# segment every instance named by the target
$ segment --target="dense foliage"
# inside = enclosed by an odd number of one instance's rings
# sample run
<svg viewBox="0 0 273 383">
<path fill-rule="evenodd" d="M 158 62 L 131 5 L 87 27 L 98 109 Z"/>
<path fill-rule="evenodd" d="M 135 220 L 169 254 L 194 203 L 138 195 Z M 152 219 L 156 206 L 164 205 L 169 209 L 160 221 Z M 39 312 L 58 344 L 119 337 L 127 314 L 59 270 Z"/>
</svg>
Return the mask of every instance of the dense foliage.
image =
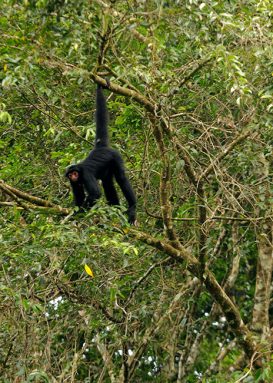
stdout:
<svg viewBox="0 0 273 383">
<path fill-rule="evenodd" d="M 272 343 L 272 304 L 270 294 L 273 255 L 272 228 L 272 148 L 273 144 L 272 31 L 273 2 L 267 1 L 131 0 L 127 1 L 1 0 L 0 27 L 2 38 L 0 44 L 0 193 L 1 260 L 0 279 L 0 382 L 220 382 L 269 382 L 273 380 Z M 76 216 L 71 214 L 72 198 L 64 173 L 67 165 L 84 159 L 92 147 L 95 133 L 93 114 L 96 83 L 101 83 L 106 76 L 110 79 L 110 90 L 106 90 L 110 115 L 111 144 L 123 155 L 129 177 L 138 197 L 138 226 L 133 228 L 126 225 L 125 206 L 109 208 L 102 198 L 90 212 Z M 48 201 L 52 205 L 42 206 L 32 196 Z M 26 192 L 30 199 L 20 195 L 18 191 Z"/>
</svg>

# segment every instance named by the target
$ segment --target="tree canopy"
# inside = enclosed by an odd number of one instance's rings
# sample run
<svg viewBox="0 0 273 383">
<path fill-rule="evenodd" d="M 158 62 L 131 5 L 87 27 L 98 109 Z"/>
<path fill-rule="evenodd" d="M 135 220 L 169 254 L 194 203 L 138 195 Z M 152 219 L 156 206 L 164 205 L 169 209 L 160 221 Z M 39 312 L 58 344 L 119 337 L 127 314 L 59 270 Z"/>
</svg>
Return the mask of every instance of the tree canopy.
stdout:
<svg viewBox="0 0 273 383">
<path fill-rule="evenodd" d="M 180 383 L 273 382 L 272 335 L 273 195 L 272 191 L 273 99 L 272 25 L 273 3 L 268 0 L 175 0 L 92 0 L 2 0 L 0 12 L 1 41 L 0 46 L 0 238 L 1 242 L 0 297 L 0 375 L 3 382 L 175 382 Z M 130 180 L 137 195 L 137 226 L 127 225 L 125 200 L 120 207 L 109 207 L 103 198 L 87 213 L 74 215 L 70 186 L 64 176 L 66 166 L 83 160 L 93 147 L 95 134 L 94 110 L 96 85 L 106 85 L 106 78 L 111 82 L 105 93 L 109 110 L 111 145 L 122 154 Z"/>
</svg>

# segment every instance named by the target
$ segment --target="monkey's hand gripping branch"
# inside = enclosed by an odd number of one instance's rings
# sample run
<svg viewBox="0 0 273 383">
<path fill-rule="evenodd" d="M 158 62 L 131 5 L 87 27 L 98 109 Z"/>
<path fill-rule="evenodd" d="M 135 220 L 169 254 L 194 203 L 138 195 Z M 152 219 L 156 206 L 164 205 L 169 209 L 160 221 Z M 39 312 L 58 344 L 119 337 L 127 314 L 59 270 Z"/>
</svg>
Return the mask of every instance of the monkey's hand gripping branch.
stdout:
<svg viewBox="0 0 273 383">
<path fill-rule="evenodd" d="M 149 111 L 153 113 L 155 112 L 156 107 L 157 106 L 140 93 L 132 89 L 127 88 L 119 85 L 103 78 L 94 73 L 91 73 L 90 75 L 94 82 L 101 86 L 105 88 L 107 88 L 115 93 L 128 97 L 133 99 L 142 105 Z"/>
</svg>

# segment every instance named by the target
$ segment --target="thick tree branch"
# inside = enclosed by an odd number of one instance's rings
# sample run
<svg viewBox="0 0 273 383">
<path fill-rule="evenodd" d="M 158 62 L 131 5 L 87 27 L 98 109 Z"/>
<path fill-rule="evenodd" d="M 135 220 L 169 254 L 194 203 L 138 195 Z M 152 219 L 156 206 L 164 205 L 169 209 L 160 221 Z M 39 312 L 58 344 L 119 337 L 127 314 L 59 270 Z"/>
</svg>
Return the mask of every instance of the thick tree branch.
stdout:
<svg viewBox="0 0 273 383">
<path fill-rule="evenodd" d="M 6 183 L 2 180 L 0 180 L 0 189 L 1 187 L 3 191 L 5 188 L 9 190 L 15 195 L 19 198 L 20 198 L 27 201 L 39 206 L 48 207 L 52 207 L 56 206 L 56 205 L 46 200 L 31 195 L 18 189 L 17 189 Z"/>
<path fill-rule="evenodd" d="M 162 216 L 168 239 L 173 243 L 174 247 L 180 246 L 178 238 L 173 225 L 172 214 L 172 207 L 170 201 L 171 190 L 170 173 L 170 165 L 168 156 L 161 127 L 161 125 L 157 124 L 157 120 L 150 114 L 150 119 L 154 136 L 161 155 L 162 164 L 162 168 L 160 178 L 160 201 Z"/>
<path fill-rule="evenodd" d="M 185 363 L 184 370 L 185 376 L 195 362 L 199 354 L 200 345 L 204 337 L 209 324 L 210 324 L 215 315 L 219 310 L 219 306 L 214 302 L 212 305 L 209 315 L 204 321 L 201 328 L 198 332 L 192 344 Z M 223 286 L 223 291 L 228 292 L 234 285 L 239 272 L 239 268 L 241 253 L 240 249 L 238 245 L 240 241 L 238 235 L 238 227 L 235 223 L 232 228 L 232 234 L 234 251 L 234 256 L 230 270 L 225 282 Z M 226 232 L 225 228 L 219 237 L 219 240 L 222 240 Z M 213 252 L 216 253 L 219 248 L 219 242 L 217 241 L 216 245 Z"/>
<path fill-rule="evenodd" d="M 0 204 L 0 206 L 5 207 L 18 207 L 18 205 L 16 203 L 12 202 L 5 202 L 1 201 Z"/>
<path fill-rule="evenodd" d="M 227 319 L 230 326 L 237 335 L 240 342 L 249 358 L 256 352 L 256 346 L 251 333 L 244 323 L 238 309 L 231 300 L 219 284 L 213 274 L 206 268 L 203 275 L 203 282 L 207 290 L 218 304 L 219 304 Z M 168 244 L 163 240 L 159 240 L 135 229 L 130 229 L 129 234 L 130 235 L 143 242 L 162 251 L 182 263 L 187 262 L 187 268 L 196 277 L 200 278 L 199 272 L 200 268 L 200 264 L 197 259 L 190 254 L 186 249 L 181 246 L 179 250 Z"/>
<path fill-rule="evenodd" d="M 2 183 L 0 183 L 0 188 L 3 192 L 5 194 L 12 198 L 16 203 L 18 205 L 22 208 L 26 210 L 29 210 L 30 206 L 26 203 L 18 198 L 13 192 Z"/>
<path fill-rule="evenodd" d="M 110 378 L 111 383 L 115 383 L 116 381 L 115 374 L 114 370 L 115 371 L 113 360 L 111 355 L 110 354 L 106 345 L 101 339 L 99 334 L 98 332 L 94 338 L 94 340 L 97 346 L 97 348 L 101 355 L 104 362 L 105 366 L 107 366 L 107 370 Z"/>
<path fill-rule="evenodd" d="M 269 348 L 272 341 L 270 327 L 270 316 L 269 312 L 270 306 L 270 297 L 272 293 L 272 281 L 273 259 L 273 219 L 269 219 L 257 228 L 257 233 L 258 255 L 256 273 L 256 281 L 254 301 L 252 325 L 253 330 L 259 335 L 263 343 Z M 272 189 L 272 180 L 270 176 L 271 165 L 269 160 L 262 152 L 259 156 L 259 162 L 255 171 L 265 179 L 264 188 L 260 189 L 260 203 L 258 206 L 258 211 L 261 216 L 264 216 L 273 212 L 272 201 L 273 194 Z"/>
<path fill-rule="evenodd" d="M 218 354 L 209 367 L 206 371 L 205 374 L 207 376 L 211 376 L 216 373 L 217 370 L 218 372 L 219 365 L 221 362 L 226 356 L 230 351 L 234 350 L 234 349 L 236 345 L 236 339 L 235 339 L 228 344 L 221 347 L 218 353 Z"/>
<path fill-rule="evenodd" d="M 150 112 L 154 114 L 155 113 L 156 105 L 150 101 L 144 96 L 140 93 L 135 91 L 135 90 L 122 87 L 117 84 L 110 82 L 110 86 L 106 80 L 94 73 L 90 73 L 90 77 L 92 78 L 94 82 L 101 85 L 106 88 L 107 88 L 115 93 L 131 98 L 136 101 L 142 105 Z"/>
<path fill-rule="evenodd" d="M 55 214 L 59 214 L 68 215 L 71 211 L 71 210 L 52 203 L 49 201 L 31 195 L 27 193 L 13 187 L 9 185 L 2 180 L 0 180 L 0 188 L 3 192 L 11 197 L 18 205 L 27 210 L 31 209 L 40 211 L 42 213 L 51 214 L 49 213 Z M 23 202 L 27 201 L 28 203 Z"/>
</svg>

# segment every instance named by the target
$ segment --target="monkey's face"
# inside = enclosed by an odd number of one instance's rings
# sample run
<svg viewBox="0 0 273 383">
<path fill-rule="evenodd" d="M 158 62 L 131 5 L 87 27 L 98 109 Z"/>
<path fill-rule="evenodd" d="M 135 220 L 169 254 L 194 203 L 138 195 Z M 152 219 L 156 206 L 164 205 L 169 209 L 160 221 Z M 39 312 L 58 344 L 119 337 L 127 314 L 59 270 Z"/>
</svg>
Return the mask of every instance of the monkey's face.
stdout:
<svg viewBox="0 0 273 383">
<path fill-rule="evenodd" d="M 72 182 L 78 182 L 79 178 L 79 173 L 77 171 L 73 171 L 69 173 L 68 176 L 69 180 Z"/>
</svg>

